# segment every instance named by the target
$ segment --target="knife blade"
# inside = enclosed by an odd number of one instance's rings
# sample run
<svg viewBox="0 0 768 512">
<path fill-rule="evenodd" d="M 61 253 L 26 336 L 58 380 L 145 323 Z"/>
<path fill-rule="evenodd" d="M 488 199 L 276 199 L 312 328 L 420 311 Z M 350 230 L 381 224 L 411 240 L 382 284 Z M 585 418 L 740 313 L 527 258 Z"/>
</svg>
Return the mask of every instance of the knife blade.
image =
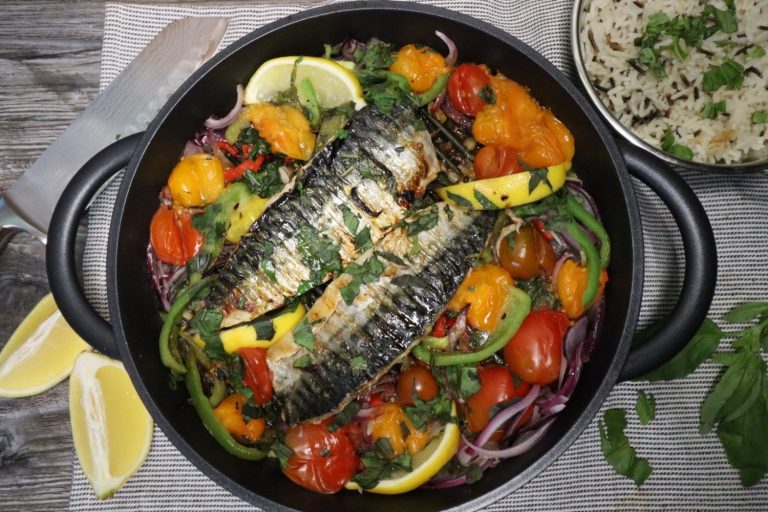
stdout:
<svg viewBox="0 0 768 512">
<path fill-rule="evenodd" d="M 14 230 L 28 231 L 44 242 L 53 210 L 63 190 L 77 171 L 93 156 L 118 138 L 144 130 L 168 98 L 194 71 L 214 54 L 228 26 L 228 19 L 223 17 L 189 17 L 174 21 L 167 25 L 93 101 L 14 184 L 0 198 L 0 253 Z"/>
</svg>

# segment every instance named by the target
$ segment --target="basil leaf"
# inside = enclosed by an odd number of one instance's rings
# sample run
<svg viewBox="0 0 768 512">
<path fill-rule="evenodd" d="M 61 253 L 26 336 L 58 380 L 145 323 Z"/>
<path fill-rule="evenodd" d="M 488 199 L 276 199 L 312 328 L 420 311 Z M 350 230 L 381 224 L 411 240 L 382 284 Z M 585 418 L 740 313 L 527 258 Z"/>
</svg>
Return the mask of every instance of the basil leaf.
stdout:
<svg viewBox="0 0 768 512">
<path fill-rule="evenodd" d="M 447 191 L 446 194 L 448 199 L 452 201 L 457 205 L 463 207 L 467 209 L 474 209 L 472 203 L 467 199 L 457 194 Z"/>
<path fill-rule="evenodd" d="M 271 449 L 273 453 L 277 456 L 281 469 L 285 469 L 287 462 L 290 457 L 294 455 L 293 451 L 285 445 L 279 442 L 277 442 L 272 445 Z"/>
<path fill-rule="evenodd" d="M 299 345 L 305 348 L 310 352 L 314 352 L 314 339 L 312 329 L 305 316 L 294 329 L 293 334 L 294 342 Z"/>
<path fill-rule="evenodd" d="M 679 158 L 688 160 L 692 160 L 694 156 L 693 151 L 689 147 L 679 144 L 675 144 L 667 152 Z"/>
<path fill-rule="evenodd" d="M 682 378 L 693 372 L 700 364 L 708 359 L 717 349 L 723 333 L 713 321 L 707 318 L 688 344 L 676 355 L 661 367 L 645 375 L 640 379 L 651 381 L 670 380 Z"/>
<path fill-rule="evenodd" d="M 343 219 L 345 226 L 350 234 L 356 234 L 359 226 L 360 221 L 358 217 L 354 214 L 348 206 L 342 204 L 341 208 Z"/>
<path fill-rule="evenodd" d="M 764 378 L 761 392 L 757 398 L 743 414 L 736 418 L 722 421 L 719 425 L 717 434 L 724 448 L 729 463 L 739 471 L 742 485 L 749 487 L 759 482 L 768 472 L 768 444 L 765 437 L 768 430 L 768 390 L 768 383 Z"/>
<path fill-rule="evenodd" d="M 352 401 L 340 412 L 336 415 L 331 423 L 327 427 L 330 432 L 333 432 L 350 422 L 353 419 L 360 409 L 360 405 L 356 401 Z"/>
<path fill-rule="evenodd" d="M 435 227 L 438 222 L 438 211 L 436 207 L 430 207 L 430 208 L 419 211 L 415 219 L 403 222 L 407 229 L 407 234 L 409 237 L 413 237 L 421 232 L 429 230 Z"/>
<path fill-rule="evenodd" d="M 633 480 L 638 487 L 644 482 L 651 473 L 652 469 L 647 459 L 638 457 L 635 450 L 630 444 L 624 432 L 626 425 L 626 412 L 622 409 L 607 409 L 598 424 L 602 452 L 608 462 L 618 474 L 625 476 Z"/>
<path fill-rule="evenodd" d="M 350 263 L 343 271 L 351 276 L 350 281 L 343 287 L 339 289 L 340 294 L 347 305 L 351 305 L 358 294 L 362 285 L 374 282 L 384 271 L 386 267 L 378 258 L 376 252 L 361 264 L 354 262 Z"/>
<path fill-rule="evenodd" d="M 493 210 L 500 209 L 494 203 L 483 194 L 479 191 L 475 189 L 474 192 L 474 197 L 483 208 L 489 210 Z"/>
<path fill-rule="evenodd" d="M 744 73 L 744 69 L 742 65 L 726 57 L 722 65 L 716 66 L 712 66 L 703 74 L 702 83 L 702 90 L 705 92 L 712 92 L 724 86 L 730 90 L 740 89 L 743 83 Z"/>
<path fill-rule="evenodd" d="M 257 173 L 250 170 L 246 171 L 243 176 L 248 187 L 251 192 L 263 198 L 271 197 L 281 191 L 285 185 L 282 181 L 279 171 L 282 162 L 278 160 L 265 165 Z"/>
<path fill-rule="evenodd" d="M 705 118 L 710 119 L 714 119 L 721 113 L 726 113 L 726 102 L 727 101 L 723 100 L 718 102 L 708 102 L 702 109 L 700 113 Z"/>
<path fill-rule="evenodd" d="M 656 400 L 654 395 L 645 393 L 644 391 L 640 390 L 637 397 L 635 408 L 641 425 L 647 425 L 655 419 L 655 414 Z"/>
<path fill-rule="evenodd" d="M 528 185 L 528 190 L 531 194 L 537 187 L 541 183 L 546 184 L 552 191 L 553 189 L 551 182 L 548 179 L 548 168 L 538 168 L 530 171 L 530 177 Z"/>
<path fill-rule="evenodd" d="M 350 369 L 354 372 L 359 372 L 364 370 L 368 368 L 368 364 L 366 360 L 361 356 L 356 356 L 349 360 Z"/>
<path fill-rule="evenodd" d="M 757 111 L 752 113 L 751 117 L 751 121 L 756 124 L 768 124 L 768 112 L 762 111 Z"/>
<path fill-rule="evenodd" d="M 356 236 L 354 242 L 356 249 L 361 252 L 365 252 L 373 246 L 369 227 L 364 227 Z"/>
<path fill-rule="evenodd" d="M 293 361 L 293 367 L 296 368 L 305 368 L 309 366 L 311 362 L 311 358 L 308 354 L 304 354 Z"/>
<path fill-rule="evenodd" d="M 759 58 L 765 55 L 766 51 L 765 49 L 760 46 L 754 46 L 747 51 L 747 56 L 750 58 L 754 59 Z"/>
<path fill-rule="evenodd" d="M 737 355 L 734 362 L 728 368 L 701 405 L 700 412 L 700 426 L 699 430 L 702 435 L 709 433 L 716 422 L 725 416 L 721 411 L 726 405 L 738 393 L 744 395 L 739 390 L 746 373 L 749 366 L 749 359 L 755 356 L 742 352 Z M 754 376 L 746 376 L 747 381 L 751 380 Z"/>
<path fill-rule="evenodd" d="M 735 307 L 728 311 L 723 317 L 724 320 L 731 323 L 747 323 L 752 321 L 762 314 L 768 314 L 768 302 L 746 302 Z"/>
</svg>

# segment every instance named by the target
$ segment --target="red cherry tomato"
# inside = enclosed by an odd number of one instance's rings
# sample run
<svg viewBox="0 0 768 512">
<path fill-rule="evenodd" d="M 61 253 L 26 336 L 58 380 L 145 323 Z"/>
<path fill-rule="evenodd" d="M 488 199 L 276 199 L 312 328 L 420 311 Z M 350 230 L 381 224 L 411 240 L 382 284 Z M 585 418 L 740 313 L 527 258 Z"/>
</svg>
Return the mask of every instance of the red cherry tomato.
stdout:
<svg viewBox="0 0 768 512">
<path fill-rule="evenodd" d="M 428 401 L 433 399 L 438 393 L 438 385 L 433 375 L 428 369 L 421 366 L 412 366 L 400 374 L 397 384 L 397 391 L 399 402 L 403 405 L 412 405 L 414 394 L 420 401 Z"/>
<path fill-rule="evenodd" d="M 486 99 L 484 96 L 483 89 L 490 86 L 491 82 L 488 73 L 481 67 L 477 65 L 465 63 L 456 67 L 451 74 L 448 85 L 448 91 L 452 104 L 462 113 L 469 116 L 476 116 L 486 104 Z"/>
<path fill-rule="evenodd" d="M 188 210 L 180 209 L 172 209 L 161 206 L 153 216 L 150 226 L 150 240 L 153 248 L 159 260 L 163 262 L 178 266 L 183 265 L 198 252 L 204 241 L 204 236 L 191 225 L 191 214 Z"/>
<path fill-rule="evenodd" d="M 481 386 L 480 390 L 470 397 L 467 401 L 467 414 L 468 426 L 471 432 L 479 432 L 486 426 L 490 419 L 490 412 L 493 407 L 512 398 L 525 396 L 530 391 L 530 385 L 522 381 L 517 387 L 508 368 L 497 364 L 490 364 L 477 368 Z"/>
<path fill-rule="evenodd" d="M 520 172 L 523 170 L 518 159 L 518 153 L 512 146 L 500 144 L 489 144 L 480 149 L 475 157 L 474 164 L 475 178 L 480 179 L 494 178 Z"/>
<path fill-rule="evenodd" d="M 297 425 L 286 432 L 284 444 L 295 453 L 289 458 L 283 471 L 295 483 L 313 491 L 324 494 L 331 494 L 339 491 L 350 478 L 357 472 L 359 465 L 359 460 L 354 450 L 353 444 L 346 435 L 339 431 L 329 432 L 324 425 L 306 423 Z"/>
<path fill-rule="evenodd" d="M 253 393 L 254 402 L 258 405 L 264 405 L 268 403 L 272 400 L 273 395 L 272 374 L 266 362 L 267 353 L 267 349 L 263 348 L 250 347 L 237 350 L 245 367 L 243 382 Z"/>
<path fill-rule="evenodd" d="M 542 273 L 551 276 L 556 262 L 556 255 L 550 244 L 541 233 L 530 225 L 526 224 L 522 226 L 514 236 L 512 247 L 505 239 L 499 246 L 499 264 L 510 273 L 512 277 L 516 279 L 529 280 Z"/>
<path fill-rule="evenodd" d="M 509 368 L 523 380 L 531 384 L 548 385 L 559 378 L 563 340 L 569 325 L 569 319 L 565 313 L 544 309 L 530 312 L 517 332 L 510 340 L 504 348 L 504 358 Z"/>
</svg>

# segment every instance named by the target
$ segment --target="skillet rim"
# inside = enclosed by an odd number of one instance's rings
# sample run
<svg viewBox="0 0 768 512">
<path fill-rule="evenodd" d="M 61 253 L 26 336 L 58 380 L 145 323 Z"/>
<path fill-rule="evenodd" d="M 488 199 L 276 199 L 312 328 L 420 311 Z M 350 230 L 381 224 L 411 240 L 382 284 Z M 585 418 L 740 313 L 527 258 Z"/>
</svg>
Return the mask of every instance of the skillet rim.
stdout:
<svg viewBox="0 0 768 512">
<path fill-rule="evenodd" d="M 247 502 L 271 510 L 289 511 L 296 510 L 265 497 L 231 479 L 199 454 L 173 427 L 147 388 L 131 354 L 125 334 L 118 292 L 117 257 L 123 218 L 129 190 L 150 143 L 169 115 L 202 78 L 212 72 L 232 55 L 272 32 L 287 29 L 306 20 L 342 12 L 405 11 L 449 20 L 489 34 L 503 43 L 511 51 L 522 53 L 542 69 L 576 104 L 597 132 L 612 162 L 626 203 L 632 246 L 632 262 L 631 289 L 621 337 L 616 344 L 616 352 L 596 390 L 567 432 L 533 463 L 509 480 L 488 492 L 445 510 L 460 511 L 475 510 L 499 500 L 528 482 L 550 465 L 579 437 L 593 419 L 617 381 L 628 355 L 640 309 L 644 265 L 641 222 L 633 186 L 617 145 L 594 108 L 567 77 L 540 54 L 512 35 L 488 23 L 464 14 L 431 5 L 385 0 L 345 2 L 315 8 L 289 15 L 252 31 L 223 49 L 191 75 L 171 96 L 147 128 L 129 164 L 119 189 L 111 223 L 107 256 L 107 290 L 109 310 L 121 357 L 139 395 L 155 421 L 169 440 L 193 465 L 223 488 Z"/>
</svg>

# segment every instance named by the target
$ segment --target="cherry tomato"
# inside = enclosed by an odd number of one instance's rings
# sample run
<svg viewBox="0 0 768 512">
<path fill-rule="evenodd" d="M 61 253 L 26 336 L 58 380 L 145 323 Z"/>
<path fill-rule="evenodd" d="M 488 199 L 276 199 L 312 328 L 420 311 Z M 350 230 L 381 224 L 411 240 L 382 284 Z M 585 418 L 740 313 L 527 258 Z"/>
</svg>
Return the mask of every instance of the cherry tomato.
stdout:
<svg viewBox="0 0 768 512">
<path fill-rule="evenodd" d="M 215 156 L 205 153 L 200 153 L 184 157 L 174 168 L 168 180 L 168 186 L 174 204 L 186 207 L 195 206 L 203 206 L 215 202 L 224 190 L 224 169 L 221 161 Z"/>
<path fill-rule="evenodd" d="M 428 48 L 418 47 L 412 44 L 410 44 L 401 48 L 395 56 L 395 60 L 391 65 L 389 69 L 390 71 L 406 78 L 412 91 L 416 93 L 422 93 L 427 91 L 432 87 L 439 76 L 447 72 L 448 70 L 443 57 L 438 53 Z"/>
<path fill-rule="evenodd" d="M 522 381 L 519 386 L 515 386 L 513 378 L 508 368 L 497 363 L 478 367 L 478 375 L 481 386 L 480 390 L 470 397 L 467 401 L 467 414 L 468 426 L 471 432 L 479 432 L 486 426 L 490 419 L 490 411 L 497 405 L 517 397 L 524 397 L 530 389 L 530 385 Z"/>
<path fill-rule="evenodd" d="M 487 96 L 484 96 L 483 90 L 491 85 L 491 81 L 489 76 L 485 69 L 475 64 L 464 63 L 456 67 L 451 74 L 448 84 L 448 91 L 452 104 L 462 113 L 469 116 L 475 116 L 485 107 Z M 486 94 L 489 90 L 490 89 L 486 89 Z"/>
<path fill-rule="evenodd" d="M 416 429 L 399 404 L 395 403 L 386 403 L 377 409 L 368 424 L 371 442 L 375 443 L 381 438 L 387 438 L 392 449 L 393 457 L 401 454 L 406 450 L 412 455 L 422 450 L 430 440 L 429 429 L 423 431 Z"/>
<path fill-rule="evenodd" d="M 244 116 L 270 145 L 273 153 L 279 153 L 298 160 L 308 160 L 313 154 L 316 140 L 315 135 L 306 116 L 300 110 L 288 105 L 277 106 L 266 103 L 259 103 L 248 106 Z"/>
<path fill-rule="evenodd" d="M 500 321 L 503 308 L 507 298 L 507 291 L 514 283 L 508 272 L 500 266 L 490 263 L 473 269 L 460 285 L 458 290 L 448 303 L 448 308 L 454 311 L 459 311 L 468 304 L 470 305 L 467 315 L 467 321 L 474 328 L 486 331 L 492 331 Z"/>
<path fill-rule="evenodd" d="M 172 209 L 161 206 L 153 216 L 150 226 L 150 240 L 153 248 L 159 260 L 163 262 L 178 266 L 183 265 L 198 252 L 204 241 L 204 236 L 191 225 L 191 212 L 181 209 Z"/>
<path fill-rule="evenodd" d="M 438 385 L 433 375 L 427 368 L 420 366 L 412 366 L 400 374 L 397 384 L 397 391 L 399 402 L 403 405 L 412 405 L 414 394 L 420 401 L 428 401 L 433 399 L 438 393 Z"/>
<path fill-rule="evenodd" d="M 518 160 L 518 155 L 516 150 L 512 147 L 508 145 L 498 144 L 490 144 L 483 147 L 477 154 L 474 161 L 474 170 L 476 179 L 487 179 L 517 173 L 523 170 Z"/>
<path fill-rule="evenodd" d="M 559 379 L 563 340 L 569 325 L 569 319 L 565 313 L 544 309 L 531 312 L 525 319 L 517 332 L 509 341 L 503 350 L 504 358 L 510 369 L 524 381 L 532 384 L 547 385 Z"/>
<path fill-rule="evenodd" d="M 246 422 L 242 412 L 242 408 L 245 403 L 245 397 L 235 394 L 227 397 L 214 409 L 214 413 L 219 420 L 234 438 L 247 443 L 253 443 L 259 440 L 263 434 L 266 426 L 266 421 L 262 418 L 250 419 Z"/>
<path fill-rule="evenodd" d="M 506 239 L 499 244 L 499 264 L 508 271 L 513 278 L 525 280 L 531 279 L 543 272 L 547 275 L 551 275 L 556 262 L 556 256 L 550 244 L 539 231 L 527 224 L 522 226 L 515 235 L 512 248 Z"/>
<path fill-rule="evenodd" d="M 588 270 L 572 260 L 569 259 L 564 262 L 559 270 L 555 284 L 558 298 L 562 304 L 562 309 L 570 318 L 575 319 L 581 316 L 585 310 L 582 300 L 583 294 L 586 287 Z M 608 278 L 606 270 L 602 270 L 600 274 L 599 287 L 596 295 L 593 304 L 601 298 Z"/>
<path fill-rule="evenodd" d="M 245 384 L 253 393 L 254 402 L 258 405 L 264 405 L 272 401 L 273 393 L 272 374 L 266 362 L 267 352 L 266 348 L 249 347 L 238 350 L 240 356 L 245 367 L 244 378 L 243 380 Z"/>
<path fill-rule="evenodd" d="M 347 436 L 338 430 L 332 433 L 328 431 L 326 427 L 318 424 L 304 423 L 291 428 L 286 432 L 284 444 L 293 451 L 293 455 L 288 458 L 287 463 L 283 471 L 295 483 L 313 491 L 324 494 L 331 494 L 339 491 L 350 478 L 357 472 L 359 465 L 359 460 L 354 450 L 353 444 Z"/>
</svg>

